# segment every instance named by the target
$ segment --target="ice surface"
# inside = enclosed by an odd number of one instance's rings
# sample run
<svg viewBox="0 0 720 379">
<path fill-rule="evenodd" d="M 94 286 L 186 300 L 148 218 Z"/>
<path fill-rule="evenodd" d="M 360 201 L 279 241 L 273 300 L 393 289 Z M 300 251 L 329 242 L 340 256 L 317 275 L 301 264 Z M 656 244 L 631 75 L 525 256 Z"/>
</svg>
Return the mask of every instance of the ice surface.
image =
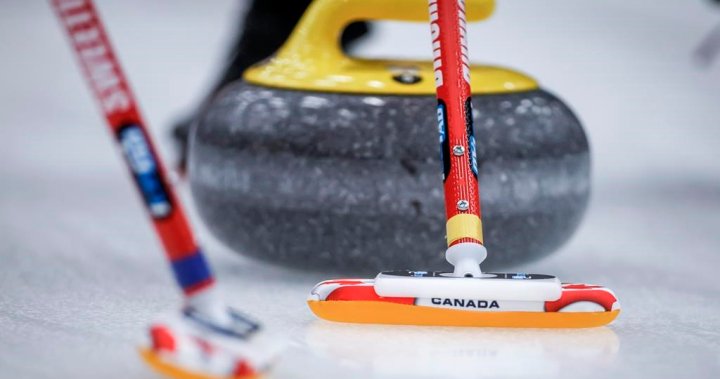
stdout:
<svg viewBox="0 0 720 379">
<path fill-rule="evenodd" d="M 575 238 L 557 254 L 524 270 L 555 274 L 564 280 L 602 283 L 614 289 L 622 301 L 623 314 L 608 328 L 563 331 L 466 329 L 341 325 L 315 320 L 303 302 L 313 283 L 331 276 L 288 271 L 237 258 L 202 232 L 216 270 L 233 303 L 262 318 L 268 326 L 286 335 L 294 344 L 270 377 L 281 378 L 421 378 L 694 377 L 716 377 L 720 369 L 720 287 L 714 273 L 720 265 L 720 64 L 704 71 L 691 65 L 691 50 L 720 20 L 720 12 L 709 9 L 708 2 L 679 0 L 650 1 L 501 0 L 495 18 L 470 30 L 472 59 L 522 68 L 569 101 L 586 124 L 593 148 L 595 193 L 586 221 Z M 63 37 L 45 1 L 4 1 L 0 19 L 0 222 L 0 378 L 156 378 L 141 362 L 133 347 L 143 340 L 144 326 L 158 314 L 177 307 L 179 299 L 148 224 Z M 188 0 L 104 1 L 98 4 L 156 135 L 167 142 L 165 126 L 202 94 L 233 27 L 237 1 L 200 2 Z M 382 24 L 377 35 L 362 48 L 363 54 L 427 56 L 426 27 Z"/>
</svg>

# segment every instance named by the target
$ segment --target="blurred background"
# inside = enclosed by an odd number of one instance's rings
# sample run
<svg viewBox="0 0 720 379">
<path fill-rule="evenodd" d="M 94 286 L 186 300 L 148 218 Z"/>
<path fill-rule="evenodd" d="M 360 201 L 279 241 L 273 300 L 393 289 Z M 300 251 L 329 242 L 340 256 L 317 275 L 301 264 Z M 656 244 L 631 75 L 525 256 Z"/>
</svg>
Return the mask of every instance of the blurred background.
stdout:
<svg viewBox="0 0 720 379">
<path fill-rule="evenodd" d="M 530 272 L 550 272 L 567 281 L 598 282 L 616 290 L 624 311 L 610 327 L 582 331 L 488 330 L 341 325 L 315 320 L 303 303 L 310 287 L 326 275 L 300 273 L 247 260 L 223 248 L 195 220 L 222 283 L 234 302 L 292 341 L 291 349 L 270 377 L 299 378 L 344 376 L 348 378 L 445 377 L 713 377 L 720 369 L 720 285 L 714 276 L 720 261 L 720 62 L 698 62 L 695 51 L 720 23 L 720 5 L 702 0 L 546 0 L 498 0 L 497 11 L 489 20 L 469 28 L 472 61 L 513 67 L 538 79 L 541 84 L 566 100 L 583 122 L 591 144 L 593 167 L 593 196 L 583 224 L 571 242 L 550 257 L 523 268 Z M 76 377 L 153 378 L 133 350 L 143 340 L 144 326 L 158 314 L 176 306 L 179 299 L 157 243 L 99 113 L 81 77 L 64 36 L 46 1 L 3 0 L 0 15 L 0 292 L 0 377 L 25 378 Z M 173 157 L 170 126 L 201 101 L 217 76 L 235 33 L 243 1 L 137 0 L 96 2 L 164 156 Z M 430 58 L 426 26 L 421 24 L 379 23 L 354 53 L 361 56 Z M 191 198 L 181 184 L 185 201 Z"/>
</svg>

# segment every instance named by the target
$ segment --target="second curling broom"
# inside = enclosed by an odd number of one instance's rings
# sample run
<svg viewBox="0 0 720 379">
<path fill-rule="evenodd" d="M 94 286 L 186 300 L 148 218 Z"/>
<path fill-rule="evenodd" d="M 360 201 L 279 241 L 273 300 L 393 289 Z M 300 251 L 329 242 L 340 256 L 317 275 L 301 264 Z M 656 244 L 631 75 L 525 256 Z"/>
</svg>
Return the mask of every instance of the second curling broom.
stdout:
<svg viewBox="0 0 720 379">
<path fill-rule="evenodd" d="M 381 272 L 375 279 L 345 279 L 324 281 L 314 287 L 308 300 L 309 307 L 320 318 L 341 322 L 447 326 L 569 328 L 594 327 L 611 323 L 620 312 L 619 302 L 611 290 L 595 285 L 561 283 L 556 277 L 549 275 L 517 273 L 482 273 L 480 265 L 487 255 L 483 242 L 476 150 L 470 95 L 469 59 L 466 39 L 465 0 L 430 0 L 429 9 L 438 105 L 437 116 L 443 167 L 447 239 L 446 260 L 454 266 L 454 272 L 402 271 Z"/>
<path fill-rule="evenodd" d="M 255 377 L 269 368 L 282 346 L 255 321 L 235 310 L 226 306 L 204 254 L 196 242 L 194 234 L 177 195 L 173 189 L 161 159 L 140 113 L 139 108 L 92 0 L 50 0 L 51 4 L 71 43 L 86 79 L 100 105 L 110 130 L 120 147 L 127 165 L 164 249 L 177 283 L 184 295 L 184 305 L 180 312 L 173 312 L 153 323 L 149 330 L 149 344 L 141 349 L 141 356 L 152 368 L 168 377 L 179 379 L 218 379 Z"/>
</svg>

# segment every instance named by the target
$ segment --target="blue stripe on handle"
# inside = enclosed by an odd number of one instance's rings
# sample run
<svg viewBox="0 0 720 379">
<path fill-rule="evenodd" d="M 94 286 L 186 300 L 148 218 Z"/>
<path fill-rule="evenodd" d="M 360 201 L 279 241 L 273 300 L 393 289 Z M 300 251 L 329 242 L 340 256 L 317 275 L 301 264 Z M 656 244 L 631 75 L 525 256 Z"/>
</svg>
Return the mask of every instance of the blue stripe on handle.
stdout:
<svg viewBox="0 0 720 379">
<path fill-rule="evenodd" d="M 183 289 L 186 289 L 208 280 L 212 278 L 212 274 L 201 250 L 197 250 L 194 254 L 179 260 L 172 262 L 172 267 L 176 280 Z"/>
</svg>

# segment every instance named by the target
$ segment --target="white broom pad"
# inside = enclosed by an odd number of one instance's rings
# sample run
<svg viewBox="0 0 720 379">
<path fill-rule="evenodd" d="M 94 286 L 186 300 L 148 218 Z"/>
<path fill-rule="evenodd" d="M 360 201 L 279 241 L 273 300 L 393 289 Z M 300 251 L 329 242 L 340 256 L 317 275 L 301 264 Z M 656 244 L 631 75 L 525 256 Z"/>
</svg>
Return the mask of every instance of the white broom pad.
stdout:
<svg viewBox="0 0 720 379">
<path fill-rule="evenodd" d="M 460 299 L 471 299 L 517 301 L 553 301 L 559 299 L 562 293 L 561 282 L 555 277 L 547 275 L 511 273 L 504 274 L 492 273 L 487 273 L 480 277 L 455 277 L 450 273 L 446 273 L 414 271 L 394 271 L 381 273 L 376 277 L 374 285 L 376 293 L 380 296 L 387 297 L 443 298 Z"/>
</svg>

